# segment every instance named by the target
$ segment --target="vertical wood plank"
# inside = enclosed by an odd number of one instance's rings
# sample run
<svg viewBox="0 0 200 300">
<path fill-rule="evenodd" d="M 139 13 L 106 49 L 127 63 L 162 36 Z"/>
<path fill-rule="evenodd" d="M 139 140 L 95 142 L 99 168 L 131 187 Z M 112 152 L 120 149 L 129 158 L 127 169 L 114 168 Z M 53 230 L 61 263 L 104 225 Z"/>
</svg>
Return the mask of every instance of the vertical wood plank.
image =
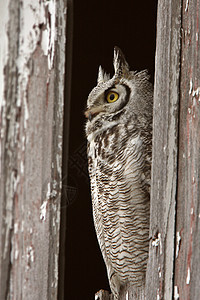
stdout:
<svg viewBox="0 0 200 300">
<path fill-rule="evenodd" d="M 9 1 L 1 5 L 6 10 L 7 18 L 4 23 L 6 31 L 7 47 L 7 59 L 0 69 L 1 75 L 0 79 L 3 84 L 2 94 L 3 100 L 0 107 L 1 119 L 1 145 L 0 158 L 1 162 L 0 219 L 1 224 L 0 249 L 0 299 L 57 299 L 60 216 L 60 201 L 62 177 L 61 171 L 62 163 L 63 96 L 64 85 L 65 55 L 66 0 L 39 1 L 29 0 L 23 1 Z"/>
<path fill-rule="evenodd" d="M 180 70 L 179 66 L 180 58 L 180 40 L 181 18 L 181 1 L 163 0 L 158 1 L 157 30 L 156 61 L 155 68 L 154 103 L 153 138 L 152 178 L 151 197 L 151 213 L 150 236 L 149 261 L 148 263 L 146 283 L 146 295 L 147 299 L 172 299 L 173 291 L 173 273 L 174 251 L 175 215 L 176 192 L 177 186 L 177 156 L 178 122 L 179 92 L 179 76 Z"/>
<path fill-rule="evenodd" d="M 18 49 L 17 48 L 19 24 L 18 25 L 19 13 L 19 2 L 11 3 L 11 1 L 7 1 L 5 2 L 0 2 L 0 41 L 1 39 L 0 48 L 0 131 L 0 209 L 0 286 L 0 299 L 6 299 L 6 294 L 7 294 L 10 269 L 11 236 L 13 228 L 13 203 L 14 191 L 16 184 L 16 171 L 15 167 L 16 161 L 16 154 L 13 150 L 15 146 L 14 127 L 15 120 L 17 117 L 18 110 L 15 106 L 17 89 L 17 80 L 13 75 L 16 71 L 16 62 Z M 9 14 L 11 8 L 13 10 L 12 19 Z M 9 32 L 13 32 L 13 36 L 9 40 Z M 7 90 L 7 86 L 13 87 Z"/>
<path fill-rule="evenodd" d="M 197 300 L 200 296 L 200 217 L 200 124 L 200 39 L 199 34 L 200 28 L 199 24 L 200 8 L 199 0 L 184 0 L 182 10 L 182 54 L 181 58 L 180 113 L 179 156 L 178 188 L 177 211 L 176 246 L 175 275 L 175 281 L 174 294 L 182 300 L 187 299 Z"/>
</svg>

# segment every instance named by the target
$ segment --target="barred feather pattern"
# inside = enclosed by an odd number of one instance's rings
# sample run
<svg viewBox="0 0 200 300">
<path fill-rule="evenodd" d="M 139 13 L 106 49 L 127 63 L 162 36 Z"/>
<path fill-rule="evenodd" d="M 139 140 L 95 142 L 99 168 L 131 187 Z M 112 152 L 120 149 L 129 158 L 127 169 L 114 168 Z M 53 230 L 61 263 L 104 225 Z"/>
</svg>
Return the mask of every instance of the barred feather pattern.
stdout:
<svg viewBox="0 0 200 300">
<path fill-rule="evenodd" d="M 146 73 L 141 74 L 131 73 L 128 70 L 128 65 L 119 49 L 117 48 L 114 58 L 118 60 L 117 67 L 117 78 L 114 78 L 114 82 L 106 76 L 105 81 L 98 84 L 96 88 L 90 94 L 88 100 L 88 108 L 86 115 L 89 119 L 86 125 L 86 133 L 88 141 L 88 166 L 90 178 L 93 212 L 94 223 L 99 244 L 106 265 L 108 277 L 111 289 L 115 299 L 119 299 L 120 293 L 124 287 L 133 285 L 138 288 L 145 285 L 145 275 L 148 256 L 149 238 L 149 213 L 150 201 L 149 203 L 151 160 L 152 120 L 152 89 L 149 83 Z M 123 104 L 118 103 L 115 109 L 101 103 L 105 97 L 104 91 L 111 88 L 115 87 L 119 93 Z M 145 111 L 141 113 L 138 109 L 138 104 L 134 101 L 140 99 L 141 106 L 146 106 Z M 103 80 L 104 78 L 102 68 L 99 77 Z M 130 100 L 135 95 L 135 100 Z"/>
</svg>

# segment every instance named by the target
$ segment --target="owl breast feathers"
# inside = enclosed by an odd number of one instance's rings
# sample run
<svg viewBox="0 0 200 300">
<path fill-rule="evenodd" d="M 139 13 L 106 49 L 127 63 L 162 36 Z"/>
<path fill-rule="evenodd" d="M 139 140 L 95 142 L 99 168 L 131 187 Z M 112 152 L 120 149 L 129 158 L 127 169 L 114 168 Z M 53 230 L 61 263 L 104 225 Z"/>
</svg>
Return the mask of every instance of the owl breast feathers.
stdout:
<svg viewBox="0 0 200 300">
<path fill-rule="evenodd" d="M 145 275 L 148 255 L 149 239 L 150 178 L 151 166 L 153 89 L 146 71 L 138 72 L 129 71 L 129 67 L 120 49 L 115 46 L 114 53 L 114 68 L 115 72 L 112 78 L 99 67 L 98 84 L 89 95 L 85 115 L 88 119 L 86 126 L 86 132 L 88 143 L 88 161 L 91 189 L 94 223 L 98 240 L 106 266 L 110 286 L 115 299 L 119 299 L 121 290 L 127 286 L 143 287 L 145 283 Z"/>
</svg>

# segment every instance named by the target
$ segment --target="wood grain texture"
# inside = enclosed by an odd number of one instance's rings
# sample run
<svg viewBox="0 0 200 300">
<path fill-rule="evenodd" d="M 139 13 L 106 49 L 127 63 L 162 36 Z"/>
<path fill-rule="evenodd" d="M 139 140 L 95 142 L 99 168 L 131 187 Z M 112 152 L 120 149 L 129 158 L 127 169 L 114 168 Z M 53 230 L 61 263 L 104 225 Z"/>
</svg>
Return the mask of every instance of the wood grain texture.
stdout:
<svg viewBox="0 0 200 300">
<path fill-rule="evenodd" d="M 157 29 L 156 59 L 155 66 L 154 106 L 153 135 L 152 179 L 151 196 L 151 212 L 149 260 L 148 265 L 146 283 L 146 299 L 172 299 L 173 291 L 173 273 L 174 251 L 175 217 L 175 209 L 177 186 L 177 167 L 178 119 L 179 97 L 179 82 L 180 70 L 179 66 L 180 58 L 180 39 L 181 17 L 181 1 L 163 0 L 158 2 Z"/>
<path fill-rule="evenodd" d="M 3 71 L 4 89 L 4 101 L 0 108 L 1 118 L 1 182 L 0 197 L 1 201 L 0 210 L 1 233 L 0 240 L 0 299 L 57 299 L 60 216 L 60 199 L 62 183 L 62 144 L 64 76 L 65 66 L 65 23 L 66 1 L 39 1 L 26 0 L 22 1 L 10 1 L 8 7 L 7 33 L 8 43 L 8 59 Z"/>
<path fill-rule="evenodd" d="M 200 120 L 200 45 L 199 34 L 200 28 L 199 24 L 200 8 L 200 4 L 198 0 L 192 0 L 188 1 L 184 0 L 182 10 L 182 44 L 181 67 L 180 104 L 179 147 L 178 191 L 177 203 L 176 248 L 175 273 L 175 286 L 176 292 L 181 300 L 191 299 L 196 300 L 200 297 L 200 213 Z"/>
</svg>

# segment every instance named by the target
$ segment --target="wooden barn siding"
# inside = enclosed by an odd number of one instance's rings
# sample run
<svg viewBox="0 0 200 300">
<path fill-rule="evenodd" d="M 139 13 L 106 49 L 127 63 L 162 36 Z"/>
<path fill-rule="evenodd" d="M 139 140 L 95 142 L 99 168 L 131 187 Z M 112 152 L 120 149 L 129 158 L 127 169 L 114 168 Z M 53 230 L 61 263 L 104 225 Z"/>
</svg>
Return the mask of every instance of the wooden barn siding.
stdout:
<svg viewBox="0 0 200 300">
<path fill-rule="evenodd" d="M 154 125 L 152 183 L 151 203 L 150 252 L 147 276 L 147 299 L 179 299 L 183 300 L 194 299 L 199 299 L 200 291 L 200 211 L 199 207 L 200 197 L 199 185 L 200 181 L 200 112 L 199 108 L 200 100 L 200 73 L 199 64 L 200 60 L 199 41 L 199 22 L 200 8 L 198 0 L 186 0 L 184 1 L 158 1 L 156 66 L 154 101 Z"/>
<path fill-rule="evenodd" d="M 180 89 L 180 111 L 179 134 L 178 186 L 176 217 L 176 242 L 175 265 L 175 290 L 179 295 L 179 299 L 184 300 L 188 299 L 197 300 L 200 298 L 200 35 L 200 19 L 200 4 L 199 0 L 192 0 L 188 1 L 183 1 L 182 8 L 182 39 Z"/>
<path fill-rule="evenodd" d="M 180 59 L 181 7 L 181 1 L 167 0 L 162 0 L 158 2 L 157 27 L 156 56 L 155 61 L 154 108 L 153 133 L 152 181 L 151 196 L 151 205 L 150 238 L 149 259 L 147 273 L 147 286 L 146 291 L 147 299 L 172 299 L 173 291 L 174 246 L 175 226 L 175 217 L 177 184 L 178 127 L 179 109 Z"/>
<path fill-rule="evenodd" d="M 1 2 L 1 20 L 3 27 L 1 31 L 1 53 L 6 57 L 1 64 L 0 75 L 1 85 L 3 82 L 3 91 L 1 90 L 0 114 L 1 130 L 1 143 L 0 160 L 1 164 L 0 209 L 0 299 L 57 299 L 60 216 L 60 201 L 62 182 L 62 141 L 63 119 L 63 103 L 65 60 L 66 18 L 66 0 L 35 1 L 31 0 Z"/>
</svg>

